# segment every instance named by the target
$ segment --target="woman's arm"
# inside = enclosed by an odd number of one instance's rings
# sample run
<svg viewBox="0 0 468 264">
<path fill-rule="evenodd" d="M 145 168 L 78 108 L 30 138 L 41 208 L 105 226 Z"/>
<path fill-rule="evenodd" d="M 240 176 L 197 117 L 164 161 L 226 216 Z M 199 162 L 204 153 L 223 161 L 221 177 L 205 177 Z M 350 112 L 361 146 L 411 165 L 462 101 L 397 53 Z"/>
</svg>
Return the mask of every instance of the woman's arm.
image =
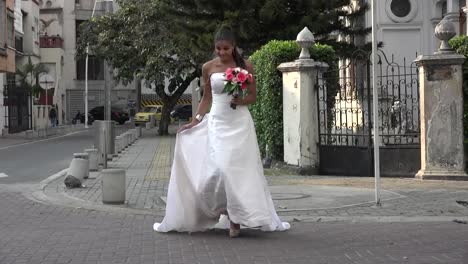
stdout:
<svg viewBox="0 0 468 264">
<path fill-rule="evenodd" d="M 200 102 L 197 110 L 195 114 L 193 115 L 191 123 L 185 125 L 180 128 L 177 132 L 178 133 L 186 129 L 188 129 L 200 123 L 195 117 L 198 115 L 202 116 L 202 117 L 207 113 L 212 101 L 212 96 L 211 89 L 209 63 L 205 63 L 202 67 L 202 75 L 204 86 L 203 91 L 204 89 L 203 96 Z"/>
<path fill-rule="evenodd" d="M 253 76 L 252 81 L 253 79 L 252 83 L 248 84 L 247 90 L 248 89 L 247 95 L 243 98 L 233 98 L 231 102 L 237 105 L 247 105 L 252 104 L 256 102 L 256 95 L 257 97 L 256 86 L 255 78 L 254 76 L 255 74 L 253 66 L 250 61 L 246 60 L 246 70 Z"/>
</svg>

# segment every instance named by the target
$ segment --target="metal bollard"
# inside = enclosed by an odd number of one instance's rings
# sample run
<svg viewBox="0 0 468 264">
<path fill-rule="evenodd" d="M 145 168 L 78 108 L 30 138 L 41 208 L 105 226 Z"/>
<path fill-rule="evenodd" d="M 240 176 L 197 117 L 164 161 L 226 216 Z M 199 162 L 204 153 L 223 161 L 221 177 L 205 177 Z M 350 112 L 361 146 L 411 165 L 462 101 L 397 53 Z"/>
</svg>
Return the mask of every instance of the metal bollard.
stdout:
<svg viewBox="0 0 468 264">
<path fill-rule="evenodd" d="M 125 147 L 126 148 L 130 145 L 130 141 L 128 135 L 128 133 L 124 133 L 124 137 Z"/>
<path fill-rule="evenodd" d="M 121 153 L 122 149 L 121 147 L 122 143 L 121 136 L 116 136 L 115 141 L 115 152 L 117 153 Z"/>
<path fill-rule="evenodd" d="M 34 137 L 34 135 L 35 131 L 33 130 L 28 130 L 27 129 L 26 134 L 27 139 L 33 139 Z"/>
<path fill-rule="evenodd" d="M 102 172 L 102 202 L 106 204 L 121 204 L 125 203 L 126 193 L 126 177 L 124 169 L 103 169 Z"/>
<path fill-rule="evenodd" d="M 81 187 L 83 179 L 84 179 L 87 171 L 87 168 L 89 165 L 88 161 L 81 158 L 74 158 L 71 162 L 68 170 L 67 175 L 64 181 L 65 186 L 68 188 L 74 188 Z"/>
<path fill-rule="evenodd" d="M 97 171 L 98 169 L 98 150 L 96 149 L 85 149 L 85 151 L 88 155 L 89 163 L 89 170 L 92 171 Z"/>
<path fill-rule="evenodd" d="M 136 140 L 135 134 L 133 129 L 129 131 L 130 136 L 132 144 L 133 144 Z"/>
<path fill-rule="evenodd" d="M 142 135 L 142 128 L 140 127 L 138 127 L 136 128 L 137 132 L 137 136 L 139 139 Z"/>
<path fill-rule="evenodd" d="M 151 129 L 152 128 L 156 126 L 156 119 L 154 115 L 150 115 L 149 121 L 151 125 Z"/>
<path fill-rule="evenodd" d="M 86 172 L 84 177 L 85 179 L 89 178 L 89 168 L 90 170 L 89 161 L 89 154 L 87 153 L 74 153 L 74 158 L 78 158 L 86 160 L 87 165 L 85 169 L 86 169 Z"/>
<path fill-rule="evenodd" d="M 95 142 L 95 146 L 98 150 L 98 152 L 101 157 L 103 168 L 107 168 L 107 161 L 110 154 L 110 158 L 114 152 L 114 137 L 115 139 L 114 132 L 114 121 L 104 121 L 98 120 L 100 121 L 96 121 Z"/>
</svg>

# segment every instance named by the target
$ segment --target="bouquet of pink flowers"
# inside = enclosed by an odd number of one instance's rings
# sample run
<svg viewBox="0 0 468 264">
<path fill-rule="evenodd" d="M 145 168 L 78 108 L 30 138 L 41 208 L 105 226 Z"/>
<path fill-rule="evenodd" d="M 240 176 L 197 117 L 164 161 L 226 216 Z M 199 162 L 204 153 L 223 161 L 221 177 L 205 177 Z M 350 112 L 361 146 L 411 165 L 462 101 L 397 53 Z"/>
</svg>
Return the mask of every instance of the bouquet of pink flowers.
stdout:
<svg viewBox="0 0 468 264">
<path fill-rule="evenodd" d="M 229 95 L 233 95 L 234 98 L 238 98 L 240 95 L 241 99 L 247 95 L 247 85 L 253 82 L 253 76 L 246 70 L 239 67 L 234 68 L 228 68 L 225 72 L 225 79 L 223 92 L 227 92 Z M 236 109 L 236 105 L 231 103 L 231 108 Z"/>
</svg>

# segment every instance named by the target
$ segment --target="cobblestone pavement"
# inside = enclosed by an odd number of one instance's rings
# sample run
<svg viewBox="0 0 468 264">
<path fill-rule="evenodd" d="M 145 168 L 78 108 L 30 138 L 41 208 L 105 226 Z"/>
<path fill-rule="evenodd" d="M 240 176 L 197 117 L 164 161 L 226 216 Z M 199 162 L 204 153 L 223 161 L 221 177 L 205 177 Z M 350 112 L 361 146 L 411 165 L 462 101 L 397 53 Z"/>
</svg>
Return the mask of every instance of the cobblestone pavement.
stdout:
<svg viewBox="0 0 468 264">
<path fill-rule="evenodd" d="M 468 263 L 468 229 L 466 225 L 451 222 L 409 223 L 347 223 L 339 222 L 317 223 L 292 223 L 292 228 L 285 232 L 262 232 L 254 230 L 243 230 L 240 238 L 230 239 L 224 230 L 215 230 L 203 233 L 174 233 L 162 234 L 151 231 L 155 216 L 121 213 L 113 213 L 43 204 L 28 199 L 19 193 L 0 190 L 0 263 L 5 264 L 21 263 L 48 264 L 66 263 L 70 264 L 153 263 L 161 264 L 192 263 L 228 263 L 232 264 L 265 263 L 273 264 L 278 263 L 335 263 L 340 264 L 355 263 L 409 263 L 418 264 L 429 263 L 458 264 Z"/>
<path fill-rule="evenodd" d="M 346 220 L 359 221 L 372 220 L 393 222 L 415 220 L 420 221 L 461 220 L 468 221 L 468 182 L 460 181 L 423 181 L 414 179 L 382 178 L 383 198 L 381 207 L 374 206 L 373 197 L 374 178 L 281 175 L 281 171 L 269 170 L 267 176 L 279 214 L 289 220 L 310 221 L 329 221 Z M 175 137 L 159 137 L 148 131 L 144 130 L 146 135 L 108 164 L 112 167 L 126 168 L 127 176 L 127 201 L 125 205 L 116 206 L 102 205 L 100 172 L 92 172 L 89 179 L 84 182 L 85 187 L 77 189 L 66 189 L 63 184 L 63 177 L 49 183 L 44 187 L 43 192 L 50 202 L 63 205 L 109 211 L 113 209 L 141 214 L 164 215 L 165 199 L 174 149 Z M 320 200 L 336 200 L 328 206 L 318 206 Z M 361 198 L 357 196 L 362 193 L 366 193 Z"/>
<path fill-rule="evenodd" d="M 163 217 L 174 142 L 174 137 L 156 137 L 152 131 L 145 131 L 145 135 L 111 162 L 108 166 L 125 168 L 127 173 L 127 203 L 123 205 L 102 205 L 100 172 L 92 172 L 89 179 L 84 182 L 85 187 L 77 189 L 66 189 L 63 185 L 63 172 L 53 176 L 39 185 L 0 185 L 0 264 L 23 263 L 43 264 L 56 263 L 82 264 L 95 263 L 162 263 L 229 263 L 233 264 L 256 263 L 321 263 L 354 264 L 399 263 L 425 263 L 468 264 L 468 182 L 432 181 L 419 181 L 412 179 L 382 179 L 383 197 L 382 207 L 375 207 L 372 201 L 373 178 L 365 178 L 284 175 L 281 171 L 269 170 L 267 178 L 280 216 L 291 222 L 292 228 L 285 232 L 262 232 L 255 230 L 243 230 L 239 239 L 230 239 L 225 230 L 214 230 L 202 233 L 157 233 L 152 230 L 152 224 Z M 317 208 L 317 204 L 329 205 Z"/>
</svg>

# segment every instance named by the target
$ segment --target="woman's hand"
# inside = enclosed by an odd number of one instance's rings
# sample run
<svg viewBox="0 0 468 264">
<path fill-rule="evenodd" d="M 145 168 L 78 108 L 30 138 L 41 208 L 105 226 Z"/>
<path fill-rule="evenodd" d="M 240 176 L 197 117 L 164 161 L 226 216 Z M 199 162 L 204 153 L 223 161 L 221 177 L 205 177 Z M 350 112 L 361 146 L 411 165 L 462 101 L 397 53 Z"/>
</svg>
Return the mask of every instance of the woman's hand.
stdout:
<svg viewBox="0 0 468 264">
<path fill-rule="evenodd" d="M 238 96 L 237 97 L 233 97 L 231 101 L 231 104 L 238 105 L 244 105 L 245 103 L 244 99 L 242 97 Z"/>
<path fill-rule="evenodd" d="M 178 129 L 177 133 L 179 133 L 187 129 L 189 129 L 200 123 L 198 120 L 194 119 L 192 119 L 192 122 L 188 124 L 186 124 L 182 126 Z"/>
</svg>

